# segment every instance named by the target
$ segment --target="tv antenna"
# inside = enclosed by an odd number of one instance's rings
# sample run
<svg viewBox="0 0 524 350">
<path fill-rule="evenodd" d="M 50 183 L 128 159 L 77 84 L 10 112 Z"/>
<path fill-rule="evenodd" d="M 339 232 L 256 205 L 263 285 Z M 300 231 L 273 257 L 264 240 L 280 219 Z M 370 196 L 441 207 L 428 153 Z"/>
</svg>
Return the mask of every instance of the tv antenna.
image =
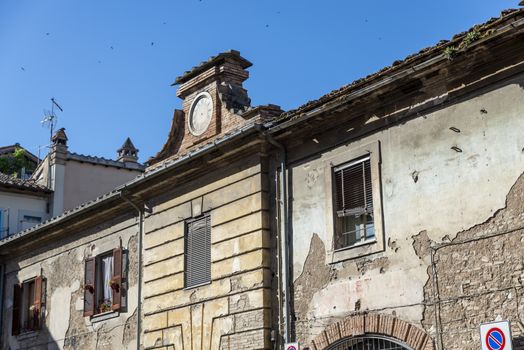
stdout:
<svg viewBox="0 0 524 350">
<path fill-rule="evenodd" d="M 50 131 L 50 140 L 52 139 L 54 130 L 56 126 L 58 119 L 57 121 L 58 118 L 55 112 L 55 108 L 56 108 L 61 112 L 63 112 L 63 109 L 56 101 L 53 96 L 50 100 L 51 100 L 51 110 L 44 109 L 44 117 L 42 121 L 41 122 L 43 127 L 48 127 Z"/>
</svg>

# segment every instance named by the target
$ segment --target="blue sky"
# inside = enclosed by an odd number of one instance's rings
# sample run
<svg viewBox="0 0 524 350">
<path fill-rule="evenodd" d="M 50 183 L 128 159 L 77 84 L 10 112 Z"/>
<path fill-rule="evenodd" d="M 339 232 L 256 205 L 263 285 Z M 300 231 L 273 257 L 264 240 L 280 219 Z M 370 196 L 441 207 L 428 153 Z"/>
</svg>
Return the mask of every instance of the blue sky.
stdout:
<svg viewBox="0 0 524 350">
<path fill-rule="evenodd" d="M 519 0 L 359 1 L 194 0 L 94 0 L 86 1 L 58 0 L 0 0 L 0 146 L 17 142 L 37 155 L 39 146 L 48 145 L 49 131 L 40 125 L 45 109 L 50 109 L 50 98 L 55 97 L 65 110 L 59 114 L 58 127 L 65 127 L 69 138 L 70 151 L 114 159 L 116 151 L 128 135 L 140 150 L 140 161 L 145 161 L 160 150 L 166 139 L 174 109 L 182 107 L 175 88 L 170 86 L 177 76 L 218 52 L 235 49 L 254 64 L 250 69 L 250 78 L 245 84 L 254 105 L 273 103 L 285 109 L 291 109 L 407 56 L 498 15 L 502 9 L 517 7 Z"/>
</svg>

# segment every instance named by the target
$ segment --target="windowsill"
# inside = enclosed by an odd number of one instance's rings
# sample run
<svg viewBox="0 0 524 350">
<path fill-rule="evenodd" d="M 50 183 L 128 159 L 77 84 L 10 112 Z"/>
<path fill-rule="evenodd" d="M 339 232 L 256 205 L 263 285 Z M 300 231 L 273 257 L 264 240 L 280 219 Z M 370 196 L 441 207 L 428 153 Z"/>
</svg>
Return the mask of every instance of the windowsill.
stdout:
<svg viewBox="0 0 524 350">
<path fill-rule="evenodd" d="M 204 286 L 209 285 L 211 284 L 211 280 L 210 282 L 207 282 L 200 284 L 188 287 L 185 287 L 184 290 L 189 290 L 200 287 Z"/>
<path fill-rule="evenodd" d="M 333 264 L 348 260 L 354 259 L 373 254 L 378 253 L 383 251 L 383 244 L 375 238 L 357 243 L 351 246 L 346 247 L 331 251 L 327 258 L 329 259 L 329 263 Z"/>
<path fill-rule="evenodd" d="M 334 250 L 335 253 L 348 250 L 362 246 L 363 246 L 376 243 L 377 242 L 376 238 L 372 238 L 374 239 L 371 239 L 363 241 L 353 244 L 353 245 L 337 249 Z"/>
<path fill-rule="evenodd" d="M 26 331 L 28 332 L 21 333 L 18 335 L 16 337 L 18 341 L 22 341 L 24 340 L 36 338 L 38 335 L 38 331 Z"/>
<path fill-rule="evenodd" d="M 118 317 L 120 313 L 121 312 L 115 311 L 110 311 L 106 312 L 98 314 L 91 316 L 91 320 L 90 318 L 91 323 L 95 323 Z"/>
</svg>

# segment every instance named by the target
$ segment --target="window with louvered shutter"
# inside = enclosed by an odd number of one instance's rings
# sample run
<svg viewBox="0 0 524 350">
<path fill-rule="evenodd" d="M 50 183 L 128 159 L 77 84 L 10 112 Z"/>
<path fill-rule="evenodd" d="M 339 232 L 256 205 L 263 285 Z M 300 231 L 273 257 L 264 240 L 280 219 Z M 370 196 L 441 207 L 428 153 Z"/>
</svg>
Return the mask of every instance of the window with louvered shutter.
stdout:
<svg viewBox="0 0 524 350">
<path fill-rule="evenodd" d="M 21 315 L 22 291 L 22 284 L 15 284 L 13 288 L 13 297 L 12 320 L 12 335 L 16 335 L 20 334 Z"/>
<path fill-rule="evenodd" d="M 334 179 L 335 231 L 335 249 L 339 249 L 351 246 L 374 238 L 373 203 L 372 183 L 370 157 L 367 156 L 339 166 L 334 169 Z"/>
<path fill-rule="evenodd" d="M 210 217 L 207 215 L 198 219 L 186 223 L 185 250 L 185 287 L 188 288 L 197 286 L 211 282 L 211 239 L 210 235 L 211 231 L 210 221 Z"/>
</svg>

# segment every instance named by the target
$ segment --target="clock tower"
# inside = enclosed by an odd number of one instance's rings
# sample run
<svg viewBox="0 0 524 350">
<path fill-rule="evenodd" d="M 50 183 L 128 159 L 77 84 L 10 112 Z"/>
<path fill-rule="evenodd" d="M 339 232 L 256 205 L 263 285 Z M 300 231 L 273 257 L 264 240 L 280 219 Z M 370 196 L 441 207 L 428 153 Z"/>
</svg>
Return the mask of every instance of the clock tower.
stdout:
<svg viewBox="0 0 524 350">
<path fill-rule="evenodd" d="M 162 150 L 148 161 L 149 165 L 155 164 L 164 159 L 185 153 L 193 148 L 212 141 L 231 131 L 238 129 L 250 122 L 262 121 L 267 118 L 275 116 L 282 112 L 278 106 L 271 105 L 252 108 L 250 99 L 247 92 L 243 87 L 243 83 L 249 76 L 247 69 L 253 64 L 242 57 L 238 51 L 231 50 L 212 57 L 178 77 L 173 84 L 178 86 L 177 96 L 182 99 L 183 110 L 175 110 L 168 139 Z"/>
<path fill-rule="evenodd" d="M 185 129 L 184 138 L 181 148 L 189 148 L 193 145 L 200 143 L 242 125 L 246 120 L 240 115 L 250 108 L 250 100 L 247 93 L 242 84 L 249 76 L 247 69 L 253 64 L 239 55 L 238 51 L 231 50 L 217 55 L 204 62 L 177 78 L 174 84 L 179 86 L 177 96 L 183 99 L 183 109 Z"/>
</svg>

